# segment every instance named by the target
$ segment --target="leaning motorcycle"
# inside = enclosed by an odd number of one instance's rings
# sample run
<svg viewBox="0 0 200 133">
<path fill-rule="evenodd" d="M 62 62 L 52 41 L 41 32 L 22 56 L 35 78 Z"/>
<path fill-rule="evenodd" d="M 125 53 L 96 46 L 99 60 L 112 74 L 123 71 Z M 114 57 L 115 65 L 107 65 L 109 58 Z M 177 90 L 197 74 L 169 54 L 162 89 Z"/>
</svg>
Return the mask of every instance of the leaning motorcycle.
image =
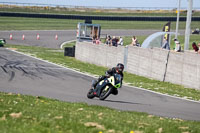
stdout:
<svg viewBox="0 0 200 133">
<path fill-rule="evenodd" d="M 121 83 L 122 79 L 121 75 L 116 73 L 117 74 L 112 75 L 114 76 L 107 77 L 99 82 L 94 88 L 95 89 L 90 89 L 88 93 L 87 92 L 87 96 L 90 100 L 91 99 L 95 97 L 97 97 L 101 100 L 104 100 L 117 89 L 121 87 Z"/>
</svg>

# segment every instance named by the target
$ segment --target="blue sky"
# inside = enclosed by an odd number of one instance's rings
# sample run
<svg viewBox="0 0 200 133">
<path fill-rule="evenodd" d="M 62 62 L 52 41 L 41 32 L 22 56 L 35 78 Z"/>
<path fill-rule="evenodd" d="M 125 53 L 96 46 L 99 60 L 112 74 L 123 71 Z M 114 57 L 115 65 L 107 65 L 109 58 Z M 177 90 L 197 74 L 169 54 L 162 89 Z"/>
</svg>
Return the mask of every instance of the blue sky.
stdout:
<svg viewBox="0 0 200 133">
<path fill-rule="evenodd" d="M 113 7 L 177 7 L 178 2 L 177 1 L 179 0 L 27 0 L 0 0 L 3 2 L 12 2 L 29 3 L 47 4 L 65 5 L 82 6 L 96 6 Z M 197 6 L 200 10 L 200 0 L 193 0 L 193 7 L 197 8 Z M 187 7 L 187 1 L 189 0 L 181 0 L 181 7 L 183 8 Z"/>
</svg>

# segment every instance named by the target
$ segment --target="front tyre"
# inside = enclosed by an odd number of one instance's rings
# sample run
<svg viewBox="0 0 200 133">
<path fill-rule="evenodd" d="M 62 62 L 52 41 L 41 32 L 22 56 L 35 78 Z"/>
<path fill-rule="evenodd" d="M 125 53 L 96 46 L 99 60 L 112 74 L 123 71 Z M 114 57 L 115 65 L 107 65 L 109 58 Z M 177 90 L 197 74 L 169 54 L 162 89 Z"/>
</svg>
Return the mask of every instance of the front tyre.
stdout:
<svg viewBox="0 0 200 133">
<path fill-rule="evenodd" d="M 109 85 L 109 88 L 105 87 L 102 91 L 99 97 L 100 100 L 104 100 L 111 94 L 112 90 L 112 89 Z M 106 90 L 106 88 L 107 88 L 107 89 Z"/>
<path fill-rule="evenodd" d="M 94 89 L 90 89 L 88 93 L 87 92 L 87 96 L 89 99 L 93 99 L 95 96 L 93 90 Z"/>
</svg>

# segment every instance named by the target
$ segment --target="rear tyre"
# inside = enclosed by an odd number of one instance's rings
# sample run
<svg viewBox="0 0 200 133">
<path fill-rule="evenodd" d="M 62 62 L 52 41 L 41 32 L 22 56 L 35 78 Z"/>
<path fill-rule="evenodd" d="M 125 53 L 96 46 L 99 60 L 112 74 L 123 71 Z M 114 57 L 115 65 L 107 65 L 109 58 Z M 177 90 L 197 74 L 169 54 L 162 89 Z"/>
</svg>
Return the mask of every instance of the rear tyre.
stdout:
<svg viewBox="0 0 200 133">
<path fill-rule="evenodd" d="M 112 90 L 112 88 L 110 87 L 106 90 L 105 91 L 106 86 L 102 91 L 99 97 L 100 100 L 104 100 L 111 94 Z"/>
<path fill-rule="evenodd" d="M 93 90 L 94 89 L 90 89 L 88 93 L 87 92 L 87 96 L 89 99 L 93 99 L 95 96 Z"/>
</svg>

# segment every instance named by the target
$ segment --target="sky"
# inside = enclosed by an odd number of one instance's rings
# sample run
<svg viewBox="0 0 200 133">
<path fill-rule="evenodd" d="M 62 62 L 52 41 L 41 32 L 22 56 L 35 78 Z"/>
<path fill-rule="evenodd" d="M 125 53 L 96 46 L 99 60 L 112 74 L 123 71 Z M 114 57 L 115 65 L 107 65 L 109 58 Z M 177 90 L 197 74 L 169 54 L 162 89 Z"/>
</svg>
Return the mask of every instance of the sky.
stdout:
<svg viewBox="0 0 200 133">
<path fill-rule="evenodd" d="M 11 2 L 28 3 L 46 4 L 64 5 L 81 6 L 94 6 L 111 7 L 163 7 L 176 8 L 178 5 L 178 0 L 27 0 L 1 0 L 1 2 Z M 193 0 L 193 7 L 196 8 L 200 9 L 200 0 Z M 189 0 L 181 0 L 181 8 L 187 8 L 187 1 Z"/>
</svg>

